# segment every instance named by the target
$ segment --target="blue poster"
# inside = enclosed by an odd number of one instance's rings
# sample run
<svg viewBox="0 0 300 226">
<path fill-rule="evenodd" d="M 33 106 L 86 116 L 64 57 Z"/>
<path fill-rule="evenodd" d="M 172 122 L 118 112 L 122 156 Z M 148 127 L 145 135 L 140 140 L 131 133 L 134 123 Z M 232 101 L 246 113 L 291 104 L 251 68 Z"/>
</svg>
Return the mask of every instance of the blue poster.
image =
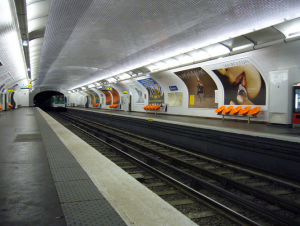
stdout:
<svg viewBox="0 0 300 226">
<path fill-rule="evenodd" d="M 164 94 L 163 90 L 159 84 L 154 80 L 152 78 L 148 78 L 146 79 L 138 80 L 138 82 L 142 84 L 147 90 L 148 91 L 149 103 L 164 103 Z"/>
</svg>

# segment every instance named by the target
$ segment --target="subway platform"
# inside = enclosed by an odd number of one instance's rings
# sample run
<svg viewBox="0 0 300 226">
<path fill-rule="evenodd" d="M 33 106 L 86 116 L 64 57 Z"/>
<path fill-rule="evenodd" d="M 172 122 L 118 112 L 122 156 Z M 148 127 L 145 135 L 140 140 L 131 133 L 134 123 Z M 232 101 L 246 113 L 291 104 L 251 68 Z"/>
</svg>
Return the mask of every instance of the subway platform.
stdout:
<svg viewBox="0 0 300 226">
<path fill-rule="evenodd" d="M 59 225 L 149 225 L 196 225 L 196 224 L 137 181 L 105 157 L 38 108 L 21 108 L 0 113 L 0 225 Z"/>
<path fill-rule="evenodd" d="M 257 137 L 300 143 L 300 128 L 294 128 L 283 126 L 259 123 L 252 122 L 248 124 L 246 120 L 240 121 L 226 120 L 227 118 L 223 121 L 221 117 L 214 119 L 212 118 L 210 119 L 198 117 L 180 116 L 171 115 L 165 114 L 156 114 L 152 112 L 148 113 L 144 112 L 128 112 L 117 110 L 115 110 L 96 108 L 69 107 L 67 109 L 74 109 L 91 112 L 97 112 L 105 114 L 110 114 L 132 118 L 141 119 L 146 120 L 151 119 L 157 122 L 179 125 L 195 128 L 205 129 L 223 132 L 228 133 L 232 133 Z"/>
</svg>

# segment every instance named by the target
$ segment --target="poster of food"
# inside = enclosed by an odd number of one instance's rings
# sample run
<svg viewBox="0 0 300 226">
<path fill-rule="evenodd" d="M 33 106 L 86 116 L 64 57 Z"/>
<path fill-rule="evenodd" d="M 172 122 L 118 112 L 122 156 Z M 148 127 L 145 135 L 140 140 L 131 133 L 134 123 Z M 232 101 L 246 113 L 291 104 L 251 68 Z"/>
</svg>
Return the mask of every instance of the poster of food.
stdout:
<svg viewBox="0 0 300 226">
<path fill-rule="evenodd" d="M 214 108 L 218 106 L 215 102 L 215 90 L 217 90 L 217 87 L 214 81 L 208 73 L 201 68 L 199 67 L 182 71 L 174 72 L 186 85 L 189 93 L 188 98 L 189 103 L 188 107 L 191 108 Z M 191 100 L 192 95 L 194 98 L 192 102 Z"/>
<path fill-rule="evenodd" d="M 85 91 L 90 97 L 91 99 L 91 103 L 94 104 L 95 102 L 95 98 L 93 94 L 89 91 Z"/>
<path fill-rule="evenodd" d="M 151 78 L 147 78 L 147 79 L 138 80 L 138 82 L 144 86 L 147 90 L 148 91 L 149 103 L 164 103 L 164 92 L 162 88 L 156 81 Z"/>
<path fill-rule="evenodd" d="M 94 95 L 95 99 L 95 103 L 100 103 L 100 99 L 99 96 L 95 91 L 91 90 L 89 91 Z"/>
<path fill-rule="evenodd" d="M 111 93 L 108 91 L 106 91 L 102 90 L 102 91 L 104 94 L 106 98 L 106 105 L 111 105 L 112 103 L 111 104 L 112 100 Z"/>
<path fill-rule="evenodd" d="M 211 70 L 220 80 L 224 88 L 224 105 L 266 105 L 266 86 L 264 81 L 259 71 L 249 59 L 239 60 L 226 62 L 221 65 L 216 65 L 217 67 Z"/>
<path fill-rule="evenodd" d="M 117 93 L 117 89 L 116 91 L 113 87 L 112 90 L 113 91 L 110 91 L 112 95 L 113 99 L 113 104 L 120 104 L 120 97 L 118 91 Z"/>
</svg>

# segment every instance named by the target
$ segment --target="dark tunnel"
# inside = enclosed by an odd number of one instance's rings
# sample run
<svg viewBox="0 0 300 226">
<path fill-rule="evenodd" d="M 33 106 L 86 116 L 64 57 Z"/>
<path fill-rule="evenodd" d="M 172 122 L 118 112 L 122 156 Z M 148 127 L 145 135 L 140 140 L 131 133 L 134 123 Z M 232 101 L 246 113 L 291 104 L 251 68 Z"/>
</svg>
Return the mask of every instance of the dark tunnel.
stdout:
<svg viewBox="0 0 300 226">
<path fill-rule="evenodd" d="M 34 96 L 33 101 L 35 107 L 39 107 L 44 110 L 49 110 L 51 109 L 50 102 L 52 96 L 57 95 L 65 95 L 61 93 L 56 91 L 44 91 L 39 93 Z"/>
</svg>

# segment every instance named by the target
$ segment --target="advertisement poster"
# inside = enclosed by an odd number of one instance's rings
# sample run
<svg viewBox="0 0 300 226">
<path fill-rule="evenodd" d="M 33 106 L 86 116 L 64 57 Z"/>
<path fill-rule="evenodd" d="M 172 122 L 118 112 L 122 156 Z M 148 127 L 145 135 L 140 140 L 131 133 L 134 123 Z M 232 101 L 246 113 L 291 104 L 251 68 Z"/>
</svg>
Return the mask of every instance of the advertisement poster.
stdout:
<svg viewBox="0 0 300 226">
<path fill-rule="evenodd" d="M 164 94 L 163 90 L 159 84 L 154 80 L 152 78 L 148 78 L 146 79 L 138 80 L 138 82 L 144 86 L 147 89 L 149 98 L 149 103 L 164 103 Z"/>
<path fill-rule="evenodd" d="M 111 101 L 112 103 L 111 93 L 108 91 L 102 91 L 106 97 L 106 105 L 111 105 L 112 104 Z"/>
<path fill-rule="evenodd" d="M 94 104 L 95 102 L 95 98 L 93 94 L 89 91 L 85 91 L 90 97 L 91 99 L 91 103 Z"/>
<path fill-rule="evenodd" d="M 100 103 L 100 99 L 99 96 L 95 91 L 91 90 L 89 91 L 94 95 L 95 99 L 95 103 Z"/>
<path fill-rule="evenodd" d="M 189 98 L 189 103 L 188 107 L 191 108 L 214 108 L 218 106 L 215 102 L 215 90 L 217 90 L 217 87 L 214 81 L 208 73 L 201 68 L 199 67 L 200 68 L 195 68 L 177 72 L 173 72 L 186 84 L 189 94 L 188 97 L 194 96 L 194 98 L 192 102 L 191 103 L 191 98 Z"/>
<path fill-rule="evenodd" d="M 224 88 L 224 105 L 266 105 L 266 86 L 264 81 L 258 69 L 247 59 L 242 59 L 233 61 L 225 62 L 222 64 L 215 65 L 215 68 L 211 68 L 212 72 L 219 78 Z"/>
<path fill-rule="evenodd" d="M 133 92 L 134 100 L 135 105 L 144 105 L 144 94 L 141 88 L 133 84 L 129 84 L 129 86 Z"/>
<path fill-rule="evenodd" d="M 175 106 L 175 93 L 168 93 L 168 105 L 171 106 Z"/>
<path fill-rule="evenodd" d="M 174 92 L 172 93 L 168 93 L 168 105 L 171 106 L 182 106 L 183 104 L 183 93 L 181 92 Z"/>
<path fill-rule="evenodd" d="M 116 91 L 113 87 L 112 90 L 113 91 L 110 91 L 112 95 L 113 99 L 113 104 L 120 104 L 120 97 L 118 91 L 117 93 L 117 89 Z"/>
</svg>

